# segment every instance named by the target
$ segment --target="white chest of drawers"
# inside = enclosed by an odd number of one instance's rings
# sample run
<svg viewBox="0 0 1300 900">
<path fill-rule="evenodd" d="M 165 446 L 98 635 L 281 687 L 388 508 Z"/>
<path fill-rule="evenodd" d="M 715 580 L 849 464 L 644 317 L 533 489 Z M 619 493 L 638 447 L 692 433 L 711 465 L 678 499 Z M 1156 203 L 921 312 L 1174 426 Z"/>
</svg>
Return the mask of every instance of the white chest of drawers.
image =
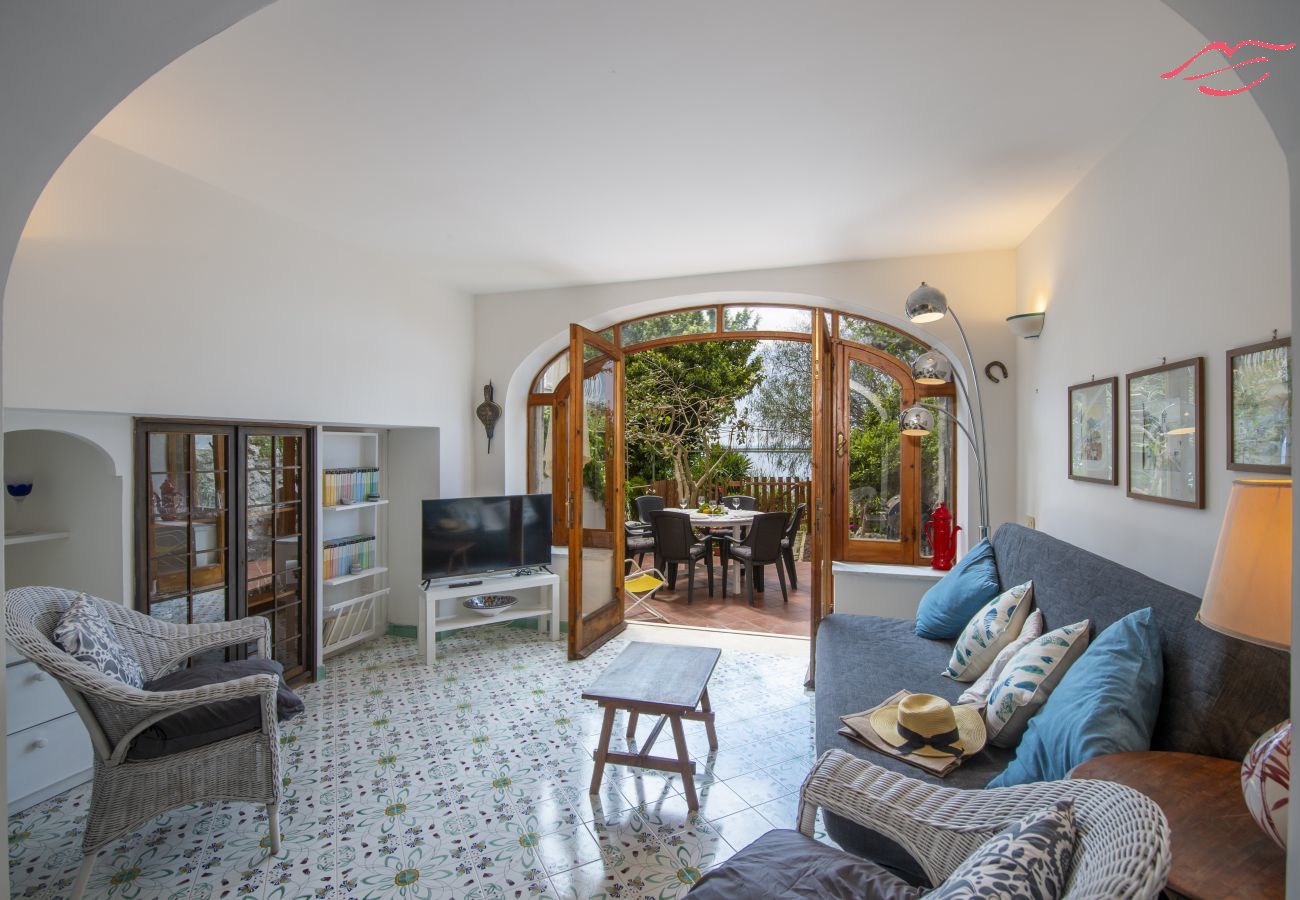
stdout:
<svg viewBox="0 0 1300 900">
<path fill-rule="evenodd" d="M 6 698 L 6 766 L 8 815 L 26 809 L 73 786 L 89 780 L 92 774 L 92 746 L 84 726 L 56 680 L 7 647 L 5 688 Z"/>
</svg>

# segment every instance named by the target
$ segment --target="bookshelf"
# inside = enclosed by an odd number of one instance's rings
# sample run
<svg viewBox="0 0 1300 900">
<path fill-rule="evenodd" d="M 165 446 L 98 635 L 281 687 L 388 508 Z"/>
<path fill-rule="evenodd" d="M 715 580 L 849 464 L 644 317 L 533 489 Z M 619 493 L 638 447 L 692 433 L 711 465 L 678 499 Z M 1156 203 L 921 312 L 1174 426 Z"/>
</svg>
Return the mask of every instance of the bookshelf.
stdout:
<svg viewBox="0 0 1300 900">
<path fill-rule="evenodd" d="M 387 480 L 385 476 L 383 435 L 378 431 L 331 429 L 321 430 L 319 445 L 321 480 L 319 523 L 321 641 L 323 657 L 381 634 L 386 627 L 387 573 Z"/>
</svg>

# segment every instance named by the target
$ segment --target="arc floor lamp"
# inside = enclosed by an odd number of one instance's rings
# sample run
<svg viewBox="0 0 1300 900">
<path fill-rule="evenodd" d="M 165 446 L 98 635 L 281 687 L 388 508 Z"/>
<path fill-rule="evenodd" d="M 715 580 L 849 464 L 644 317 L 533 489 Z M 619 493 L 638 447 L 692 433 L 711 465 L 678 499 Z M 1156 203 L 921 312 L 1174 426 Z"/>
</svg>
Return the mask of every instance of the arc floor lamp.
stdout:
<svg viewBox="0 0 1300 900">
<path fill-rule="evenodd" d="M 904 310 L 908 320 L 920 324 L 935 322 L 949 315 L 957 327 L 970 366 L 971 378 L 974 383 L 974 404 L 965 381 L 944 355 L 932 350 L 924 352 L 912 362 L 912 377 L 919 384 L 943 384 L 955 380 L 963 396 L 970 420 L 969 428 L 955 415 L 939 407 L 915 404 L 901 414 L 899 424 L 902 435 L 926 436 L 935 429 L 935 412 L 951 419 L 971 445 L 976 458 L 980 504 L 980 540 L 988 539 L 989 529 L 987 456 L 984 417 L 976 366 L 968 339 L 960 320 L 950 306 L 944 293 L 923 282 L 906 298 Z"/>
</svg>

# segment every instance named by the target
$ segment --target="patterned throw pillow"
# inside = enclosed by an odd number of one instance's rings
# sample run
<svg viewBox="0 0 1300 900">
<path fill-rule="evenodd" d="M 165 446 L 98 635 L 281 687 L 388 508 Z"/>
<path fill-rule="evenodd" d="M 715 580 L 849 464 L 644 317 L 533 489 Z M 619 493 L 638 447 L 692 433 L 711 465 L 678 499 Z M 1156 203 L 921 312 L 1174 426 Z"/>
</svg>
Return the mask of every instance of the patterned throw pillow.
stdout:
<svg viewBox="0 0 1300 900">
<path fill-rule="evenodd" d="M 1009 661 L 1024 647 L 1033 640 L 1043 634 L 1044 622 L 1041 611 L 1034 610 L 1026 619 L 1017 638 L 1002 648 L 993 662 L 983 673 L 959 698 L 958 703 L 981 707 L 985 706 L 991 692 Z"/>
<path fill-rule="evenodd" d="M 73 601 L 60 618 L 53 631 L 53 642 L 80 662 L 87 664 L 104 674 L 132 687 L 143 688 L 144 674 L 137 659 L 118 639 L 110 622 L 84 592 Z"/>
<path fill-rule="evenodd" d="M 985 713 L 989 742 L 999 747 L 1015 747 L 1023 735 L 1030 719 L 1045 702 L 1068 668 L 1086 650 L 1090 620 L 1059 628 L 1030 642 L 1009 661 L 989 696 Z"/>
<path fill-rule="evenodd" d="M 1071 800 L 1061 800 L 1053 806 L 1025 816 L 986 842 L 961 864 L 947 880 L 926 896 L 928 900 L 956 900 L 960 898 L 1024 898 L 1028 900 L 1052 900 L 1064 896 L 1069 879 L 1077 832 Z"/>
<path fill-rule="evenodd" d="M 962 682 L 974 682 L 993 662 L 1002 648 L 1016 639 L 1030 611 L 1033 587 L 1031 580 L 1007 590 L 984 606 L 970 621 L 956 642 L 948 667 L 942 674 L 946 677 Z"/>
</svg>

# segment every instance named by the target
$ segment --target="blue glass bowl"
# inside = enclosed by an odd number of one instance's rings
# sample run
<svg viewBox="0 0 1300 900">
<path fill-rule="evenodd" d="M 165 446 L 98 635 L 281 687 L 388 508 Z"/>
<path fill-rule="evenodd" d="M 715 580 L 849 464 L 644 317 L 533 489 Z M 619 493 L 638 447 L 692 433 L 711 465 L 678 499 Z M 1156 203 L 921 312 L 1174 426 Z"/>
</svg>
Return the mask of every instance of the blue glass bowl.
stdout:
<svg viewBox="0 0 1300 900">
<path fill-rule="evenodd" d="M 32 493 L 33 486 L 33 482 L 15 482 L 13 483 L 6 483 L 6 489 L 10 496 L 17 500 L 22 500 Z"/>
</svg>

